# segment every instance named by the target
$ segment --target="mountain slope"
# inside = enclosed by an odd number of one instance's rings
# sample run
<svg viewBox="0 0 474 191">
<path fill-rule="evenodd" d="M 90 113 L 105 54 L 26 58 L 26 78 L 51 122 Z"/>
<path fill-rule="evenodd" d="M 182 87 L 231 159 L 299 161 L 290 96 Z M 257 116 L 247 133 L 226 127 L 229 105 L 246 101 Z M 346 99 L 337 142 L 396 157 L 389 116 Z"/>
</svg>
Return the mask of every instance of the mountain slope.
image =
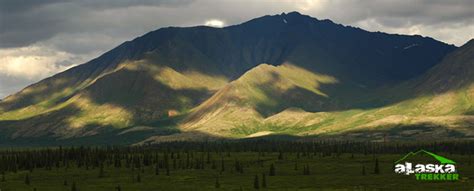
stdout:
<svg viewBox="0 0 474 191">
<path fill-rule="evenodd" d="M 437 65 L 428 71 L 415 85 L 418 91 L 433 92 L 443 92 L 460 89 L 467 88 L 474 82 L 474 39 L 471 40 L 454 52 L 453 52 L 445 57 L 440 64 Z"/>
<path fill-rule="evenodd" d="M 90 129 L 86 127 L 108 127 L 123 128 L 134 124 L 147 122 L 164 118 L 183 112 L 193 107 L 206 98 L 210 96 L 212 92 L 226 84 L 226 78 L 217 76 L 211 77 L 200 73 L 192 72 L 180 73 L 168 67 L 154 65 L 155 60 L 145 59 L 140 61 L 125 62 L 114 71 L 102 76 L 86 87 L 78 91 L 71 97 L 43 113 L 29 118 L 15 121 L 8 125 L 17 129 L 13 137 L 44 136 L 54 132 L 56 136 L 67 137 L 71 136 L 96 134 L 97 128 Z M 14 114 L 6 112 L 2 116 L 7 118 Z M 31 129 L 32 125 L 36 129 Z"/>
<path fill-rule="evenodd" d="M 222 104 L 236 103 L 235 111 L 248 113 L 248 121 L 265 118 L 292 107 L 298 107 L 310 112 L 342 112 L 348 110 L 375 107 L 371 104 L 357 105 L 365 100 L 366 94 L 377 90 L 383 86 L 391 86 L 420 75 L 431 68 L 456 47 L 425 37 L 368 32 L 361 29 L 339 25 L 327 20 L 319 20 L 292 11 L 292 13 L 261 17 L 241 24 L 222 28 L 214 28 L 201 26 L 184 28 L 170 27 L 156 30 L 130 41 L 126 42 L 95 59 L 32 85 L 0 102 L 0 127 L 7 139 L 21 137 L 55 137 L 60 138 L 79 137 L 100 134 L 110 130 L 146 125 L 160 127 L 166 124 L 189 124 L 199 118 L 197 113 L 204 115 L 208 112 L 205 108 L 224 108 Z M 197 125 L 187 125 L 191 129 L 195 129 Z"/>
<path fill-rule="evenodd" d="M 303 135 L 336 136 L 344 135 L 345 137 L 379 139 L 387 138 L 400 139 L 425 139 L 474 138 L 474 118 L 473 114 L 474 96 L 474 81 L 472 74 L 474 67 L 474 42 L 473 40 L 446 56 L 441 63 L 437 65 L 418 78 L 413 79 L 391 88 L 383 88 L 379 91 L 372 94 L 367 94 L 368 100 L 380 100 L 382 96 L 386 100 L 391 100 L 396 103 L 368 109 L 354 109 L 332 112 L 309 112 L 299 109 L 288 109 L 267 118 L 260 122 L 259 128 L 254 129 L 243 134 L 248 135 L 259 131 L 280 130 L 276 132 L 280 132 Z M 242 131 L 246 129 L 236 126 L 234 131 Z"/>
<path fill-rule="evenodd" d="M 337 79 L 326 75 L 312 73 L 302 68 L 289 64 L 285 64 L 278 66 L 274 66 L 266 64 L 260 64 L 244 74 L 221 89 L 210 98 L 199 106 L 192 110 L 191 114 L 184 120 L 183 129 L 194 129 L 205 130 L 211 133 L 229 130 L 234 126 L 249 125 L 260 122 L 266 116 L 272 115 L 289 107 L 297 107 L 304 108 L 308 110 L 327 110 L 331 108 L 337 108 L 335 101 L 326 93 L 319 88 L 325 85 L 334 85 L 338 83 Z M 223 132 L 228 136 L 232 135 L 232 132 Z"/>
<path fill-rule="evenodd" d="M 321 92 L 318 88 L 322 85 L 331 84 L 337 86 L 338 81 L 334 77 L 318 75 L 297 67 L 285 64 L 277 67 L 266 65 L 259 65 L 231 83 L 197 108 L 181 126 L 185 129 L 198 130 L 204 132 L 230 136 L 249 136 L 261 132 L 269 132 L 308 135 L 332 135 L 348 133 L 356 136 L 380 138 L 385 135 L 398 138 L 417 136 L 431 137 L 437 135 L 446 138 L 453 136 L 473 137 L 474 116 L 470 116 L 474 108 L 474 80 L 472 76 L 474 68 L 474 39 L 462 47 L 446 56 L 441 63 L 437 65 L 418 78 L 403 83 L 389 89 L 382 88 L 383 92 L 376 92 L 364 95 L 370 100 L 383 97 L 387 100 L 394 99 L 395 104 L 367 109 L 350 109 L 338 111 L 331 111 L 331 107 L 345 101 L 337 97 L 338 92 Z M 268 108 L 272 111 L 282 111 L 268 117 L 260 115 L 263 108 Z M 307 95 L 296 92 L 294 86 L 306 90 Z M 326 112 L 307 112 L 315 109 Z M 355 91 L 350 95 L 358 95 Z"/>
</svg>

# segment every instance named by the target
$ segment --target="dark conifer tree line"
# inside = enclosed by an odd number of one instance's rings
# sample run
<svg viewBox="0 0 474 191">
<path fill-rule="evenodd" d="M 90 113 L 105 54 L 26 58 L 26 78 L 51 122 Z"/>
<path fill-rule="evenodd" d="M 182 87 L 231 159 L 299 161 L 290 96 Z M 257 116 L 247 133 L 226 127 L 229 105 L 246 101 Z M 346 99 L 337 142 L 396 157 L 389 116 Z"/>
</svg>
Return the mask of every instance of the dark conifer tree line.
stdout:
<svg viewBox="0 0 474 191">
<path fill-rule="evenodd" d="M 171 171 L 179 168 L 184 169 L 201 169 L 210 168 L 225 171 L 228 165 L 222 157 L 231 157 L 231 153 L 238 152 L 256 152 L 260 156 L 265 156 L 265 153 L 278 153 L 277 160 L 284 160 L 286 153 L 294 153 L 297 158 L 303 157 L 326 156 L 337 156 L 343 153 L 351 153 L 351 159 L 356 154 L 372 155 L 381 154 L 401 154 L 422 149 L 429 150 L 436 153 L 444 152 L 471 156 L 474 152 L 474 141 L 421 143 L 384 143 L 336 141 L 302 142 L 280 141 L 258 140 L 254 141 L 214 142 L 171 142 L 152 145 L 127 147 L 123 146 L 91 147 L 71 147 L 43 148 L 26 150 L 6 149 L 0 151 L 0 171 L 2 175 L 2 181 L 5 172 L 15 172 L 21 170 L 27 170 L 31 172 L 38 167 L 48 170 L 55 168 L 67 168 L 74 164 L 77 168 L 98 169 L 98 176 L 103 177 L 106 173 L 103 167 L 128 168 L 141 170 L 145 167 L 154 166 L 156 176 L 162 172 L 167 175 L 171 175 Z M 244 172 L 246 166 L 236 158 L 234 166 L 236 172 Z M 256 163 L 263 165 L 263 161 L 257 159 Z M 270 169 L 269 175 L 272 176 L 274 170 Z M 297 170 L 297 162 L 295 162 L 295 170 Z"/>
</svg>

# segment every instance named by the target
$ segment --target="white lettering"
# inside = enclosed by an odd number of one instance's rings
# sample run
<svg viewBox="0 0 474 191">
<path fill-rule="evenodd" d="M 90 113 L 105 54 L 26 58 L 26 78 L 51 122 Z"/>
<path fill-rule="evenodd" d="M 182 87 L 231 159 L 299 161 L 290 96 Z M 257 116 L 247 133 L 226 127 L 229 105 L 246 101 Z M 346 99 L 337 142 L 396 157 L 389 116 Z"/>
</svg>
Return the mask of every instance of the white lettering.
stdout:
<svg viewBox="0 0 474 191">
<path fill-rule="evenodd" d="M 455 165 L 451 164 L 442 165 L 440 164 L 416 164 L 414 168 L 413 169 L 413 164 L 408 162 L 405 162 L 405 164 L 396 164 L 395 167 L 394 172 L 400 174 L 404 174 L 409 175 L 415 173 L 454 173 L 456 172 Z"/>
<path fill-rule="evenodd" d="M 406 169 L 404 165 L 402 164 L 397 164 L 395 167 L 395 173 L 401 174 L 406 172 Z"/>
<path fill-rule="evenodd" d="M 452 173 L 456 172 L 455 166 L 451 164 L 447 164 L 445 167 L 445 172 L 448 173 Z"/>
</svg>

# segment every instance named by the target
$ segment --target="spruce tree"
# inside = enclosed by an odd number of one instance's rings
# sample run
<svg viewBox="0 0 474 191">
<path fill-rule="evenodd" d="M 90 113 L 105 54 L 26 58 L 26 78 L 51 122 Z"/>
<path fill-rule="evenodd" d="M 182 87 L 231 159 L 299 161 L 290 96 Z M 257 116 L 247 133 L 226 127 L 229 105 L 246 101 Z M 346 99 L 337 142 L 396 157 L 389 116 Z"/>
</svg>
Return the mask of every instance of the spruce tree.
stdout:
<svg viewBox="0 0 474 191">
<path fill-rule="evenodd" d="M 216 164 L 215 160 L 212 160 L 212 164 L 211 168 L 214 169 L 216 169 Z"/>
<path fill-rule="evenodd" d="M 469 157 L 468 165 L 470 166 L 472 163 L 472 155 L 470 152 Z"/>
<path fill-rule="evenodd" d="M 271 163 L 269 171 L 269 176 L 275 176 L 276 175 L 275 171 L 275 167 L 273 163 L 272 165 Z"/>
<path fill-rule="evenodd" d="M 311 174 L 309 165 L 307 165 L 307 175 L 310 175 Z"/>
<path fill-rule="evenodd" d="M 378 159 L 377 157 L 375 161 L 374 174 L 380 174 L 379 163 Z"/>
<path fill-rule="evenodd" d="M 71 191 L 77 191 L 76 184 L 73 180 L 73 182 L 71 187 Z"/>
<path fill-rule="evenodd" d="M 26 174 L 25 179 L 25 181 L 24 181 L 26 185 L 30 185 L 30 179 L 29 174 Z"/>
<path fill-rule="evenodd" d="M 225 167 L 224 158 L 222 158 L 221 161 L 221 172 L 225 171 Z"/>
<path fill-rule="evenodd" d="M 303 168 L 303 175 L 310 175 L 310 170 L 309 165 L 305 165 Z"/>
<path fill-rule="evenodd" d="M 210 158 L 210 153 L 208 150 L 207 155 L 206 163 L 209 164 L 210 164 L 211 161 L 210 160 L 211 156 Z"/>
<path fill-rule="evenodd" d="M 240 165 L 239 161 L 235 161 L 235 168 L 236 172 L 240 172 Z"/>
<path fill-rule="evenodd" d="M 219 178 L 220 177 L 216 176 L 215 184 L 215 188 L 220 188 Z"/>
<path fill-rule="evenodd" d="M 159 166 L 157 163 L 155 166 L 155 175 L 159 175 Z"/>
<path fill-rule="evenodd" d="M 266 174 L 264 173 L 262 173 L 262 188 L 266 188 L 267 186 L 266 178 Z"/>
<path fill-rule="evenodd" d="M 166 153 L 165 156 L 165 161 L 166 175 L 169 176 L 170 174 L 170 168 L 168 159 L 168 155 Z"/>
<path fill-rule="evenodd" d="M 99 176 L 97 177 L 102 178 L 104 177 L 104 165 L 101 163 L 99 171 Z"/>
<path fill-rule="evenodd" d="M 121 187 L 122 186 L 118 185 L 117 184 L 116 191 L 121 191 Z"/>
<path fill-rule="evenodd" d="M 259 185 L 258 175 L 255 175 L 254 182 L 254 187 L 255 189 L 259 189 L 260 186 Z"/>
</svg>

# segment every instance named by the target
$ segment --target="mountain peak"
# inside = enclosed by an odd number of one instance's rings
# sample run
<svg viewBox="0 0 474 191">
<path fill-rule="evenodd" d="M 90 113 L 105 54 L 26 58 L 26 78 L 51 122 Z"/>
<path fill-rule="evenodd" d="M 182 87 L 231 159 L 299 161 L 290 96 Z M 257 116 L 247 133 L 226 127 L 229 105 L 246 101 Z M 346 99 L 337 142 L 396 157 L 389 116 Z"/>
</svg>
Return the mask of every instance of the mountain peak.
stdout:
<svg viewBox="0 0 474 191">
<path fill-rule="evenodd" d="M 290 19 L 295 21 L 300 20 L 309 20 L 318 21 L 318 19 L 310 16 L 309 15 L 305 15 L 300 13 L 296 11 L 291 11 L 293 12 L 283 13 L 279 15 L 275 15 L 273 16 L 282 17 L 286 19 Z"/>
<path fill-rule="evenodd" d="M 319 21 L 319 20 L 310 16 L 299 13 L 299 12 L 295 11 L 291 12 L 272 15 L 268 15 L 256 18 L 241 24 L 247 25 L 254 25 L 259 26 L 264 25 L 268 25 L 268 27 L 263 27 L 267 29 L 270 25 L 273 26 L 279 27 L 284 26 L 288 26 L 285 24 L 294 24 L 298 23 L 303 24 L 312 22 Z"/>
<path fill-rule="evenodd" d="M 472 39 L 471 39 L 463 45 L 461 46 L 464 47 L 473 47 L 474 45 L 474 38 Z"/>
<path fill-rule="evenodd" d="M 286 13 L 284 12 L 280 15 L 284 16 L 282 15 L 295 16 L 307 16 L 305 15 L 304 15 L 296 11 L 293 11 L 291 12 Z"/>
</svg>

